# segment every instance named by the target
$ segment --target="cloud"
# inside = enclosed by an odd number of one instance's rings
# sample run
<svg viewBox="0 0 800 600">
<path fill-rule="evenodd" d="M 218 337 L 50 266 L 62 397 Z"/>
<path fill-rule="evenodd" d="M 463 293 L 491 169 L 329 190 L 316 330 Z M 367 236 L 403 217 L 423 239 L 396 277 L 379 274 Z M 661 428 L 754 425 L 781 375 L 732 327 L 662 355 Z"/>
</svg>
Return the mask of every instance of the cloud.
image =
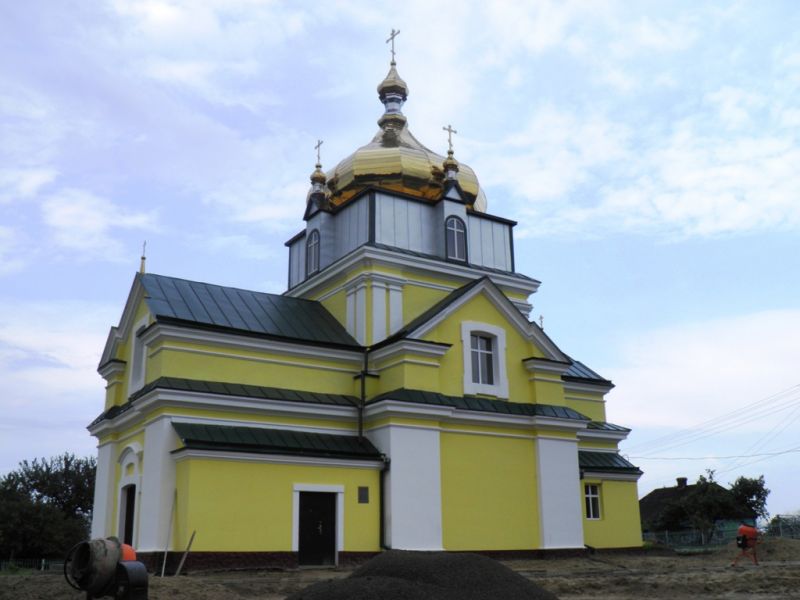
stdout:
<svg viewBox="0 0 800 600">
<path fill-rule="evenodd" d="M 45 199 L 41 207 L 44 223 L 52 229 L 54 242 L 64 249 L 77 251 L 88 257 L 110 260 L 120 260 L 122 247 L 118 239 L 114 237 L 115 230 L 122 229 L 152 230 L 155 226 L 156 220 L 154 214 L 128 211 L 88 191 L 76 189 L 63 189 Z"/>
<path fill-rule="evenodd" d="M 19 250 L 20 247 L 19 236 L 13 229 L 0 225 L 0 276 L 16 272 L 22 269 L 25 265 L 25 261 L 22 254 Z"/>
<path fill-rule="evenodd" d="M 58 173 L 54 168 L 37 167 L 35 168 L 12 168 L 0 169 L 0 202 L 5 202 L 33 197 L 45 186 L 55 180 Z"/>
<path fill-rule="evenodd" d="M 682 428 L 734 410 L 800 383 L 796 362 L 800 352 L 800 309 L 761 312 L 646 331 L 628 337 L 621 345 L 617 367 L 607 366 L 602 371 L 608 373 L 617 386 L 609 402 L 609 417 L 634 427 Z"/>
<path fill-rule="evenodd" d="M 0 403 L 4 416 L 0 432 L 0 473 L 14 468 L 19 461 L 39 456 L 51 456 L 67 450 L 83 454 L 92 453 L 95 444 L 84 428 L 102 410 L 104 399 L 104 385 L 96 370 L 109 325 L 118 319 L 120 308 L 92 302 L 66 301 L 48 303 L 0 300 L 0 378 L 3 382 L 3 394 Z"/>
</svg>

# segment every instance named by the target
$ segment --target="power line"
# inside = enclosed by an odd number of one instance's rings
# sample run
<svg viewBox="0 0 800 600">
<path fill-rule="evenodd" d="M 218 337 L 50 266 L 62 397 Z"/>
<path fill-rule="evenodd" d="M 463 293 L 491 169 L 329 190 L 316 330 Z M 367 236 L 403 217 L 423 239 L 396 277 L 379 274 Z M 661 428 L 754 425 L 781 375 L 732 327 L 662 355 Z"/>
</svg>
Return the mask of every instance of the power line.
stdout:
<svg viewBox="0 0 800 600">
<path fill-rule="evenodd" d="M 728 413 L 712 418 L 679 432 L 665 435 L 630 447 L 628 451 L 649 447 L 651 448 L 643 451 L 646 455 L 694 442 L 714 434 L 720 433 L 795 406 L 800 399 L 800 383 L 772 395 Z"/>
<path fill-rule="evenodd" d="M 797 447 L 776 452 L 740 455 L 718 456 L 688 457 L 657 457 L 635 456 L 626 456 L 630 459 L 643 460 L 718 460 L 742 458 L 769 457 L 781 455 L 796 452 L 800 452 L 800 446 Z"/>
</svg>

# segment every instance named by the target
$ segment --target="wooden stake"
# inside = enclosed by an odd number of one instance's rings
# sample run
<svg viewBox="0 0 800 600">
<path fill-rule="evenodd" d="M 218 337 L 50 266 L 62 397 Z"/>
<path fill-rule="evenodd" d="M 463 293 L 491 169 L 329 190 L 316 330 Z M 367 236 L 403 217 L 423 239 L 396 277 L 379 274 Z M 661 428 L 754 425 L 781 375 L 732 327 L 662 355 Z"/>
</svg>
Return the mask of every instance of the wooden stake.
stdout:
<svg viewBox="0 0 800 600">
<path fill-rule="evenodd" d="M 177 487 L 174 492 L 172 507 L 167 534 L 167 539 L 165 547 L 161 573 L 161 577 L 165 577 L 165 571 L 168 554 L 168 550 L 170 545 L 172 532 L 173 516 L 176 509 L 177 499 Z"/>
<path fill-rule="evenodd" d="M 176 577 L 179 576 L 185 561 L 191 548 L 194 538 L 195 538 L 196 530 L 194 530 L 190 538 L 189 542 L 185 551 L 183 555 L 177 570 L 175 574 Z"/>
</svg>

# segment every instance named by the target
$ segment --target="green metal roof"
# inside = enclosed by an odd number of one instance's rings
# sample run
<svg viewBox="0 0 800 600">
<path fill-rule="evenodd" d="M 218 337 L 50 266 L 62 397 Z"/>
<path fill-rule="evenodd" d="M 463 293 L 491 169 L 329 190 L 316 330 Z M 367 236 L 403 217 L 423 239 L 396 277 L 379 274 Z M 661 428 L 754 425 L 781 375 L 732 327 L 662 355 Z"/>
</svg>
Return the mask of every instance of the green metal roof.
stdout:
<svg viewBox="0 0 800 600">
<path fill-rule="evenodd" d="M 151 382 L 132 394 L 128 402 L 120 406 L 113 406 L 101 414 L 91 423 L 90 427 L 105 419 L 112 419 L 131 408 L 135 400 L 156 389 L 204 393 L 225 396 L 243 397 L 314 404 L 335 405 L 353 407 L 357 406 L 359 401 L 355 396 L 342 395 L 260 386 L 198 380 L 170 377 L 161 377 Z"/>
<path fill-rule="evenodd" d="M 631 430 L 628 428 L 607 422 L 593 421 L 588 424 L 588 429 L 589 429 L 618 432 L 628 432 Z"/>
<path fill-rule="evenodd" d="M 527 404 L 502 400 L 496 400 L 473 396 L 449 396 L 434 392 L 409 389 L 399 389 L 379 395 L 368 401 L 368 405 L 390 400 L 397 401 L 431 405 L 448 406 L 462 410 L 487 412 L 513 415 L 546 417 L 566 419 L 581 421 L 589 421 L 588 417 L 568 407 L 542 404 Z"/>
<path fill-rule="evenodd" d="M 583 470 L 606 472 L 621 473 L 642 474 L 641 470 L 621 456 L 617 453 L 588 451 L 579 450 L 579 467 Z"/>
<path fill-rule="evenodd" d="M 570 358 L 572 364 L 563 375 L 564 380 L 579 382 L 596 383 L 613 386 L 613 383 L 609 380 L 604 378 L 581 362 Z"/>
<path fill-rule="evenodd" d="M 186 448 L 219 451 L 308 456 L 362 460 L 382 460 L 382 455 L 367 439 L 349 435 L 335 435 L 253 427 L 172 423 L 173 427 Z"/>
<path fill-rule="evenodd" d="M 318 302 L 303 299 L 185 280 L 148 273 L 139 276 L 145 289 L 147 305 L 158 321 L 173 321 L 226 330 L 236 330 L 247 333 L 328 345 L 359 347 L 358 343 L 349 335 L 341 324 Z"/>
</svg>

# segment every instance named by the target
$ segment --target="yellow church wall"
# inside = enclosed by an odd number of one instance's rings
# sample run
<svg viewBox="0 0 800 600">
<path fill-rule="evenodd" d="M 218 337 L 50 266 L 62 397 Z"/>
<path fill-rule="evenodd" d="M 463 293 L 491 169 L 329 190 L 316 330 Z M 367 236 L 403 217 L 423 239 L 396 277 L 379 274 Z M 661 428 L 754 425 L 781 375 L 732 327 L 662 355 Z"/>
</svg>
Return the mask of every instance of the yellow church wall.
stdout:
<svg viewBox="0 0 800 600">
<path fill-rule="evenodd" d="M 147 381 L 163 376 L 180 377 L 196 379 L 200 373 L 205 380 L 275 387 L 289 387 L 300 390 L 339 394 L 353 394 L 353 376 L 361 369 L 357 361 L 351 363 L 304 357 L 299 359 L 277 353 L 227 349 L 205 344 L 169 342 L 168 346 L 161 343 L 153 352 L 153 357 L 148 365 L 150 369 Z"/>
<path fill-rule="evenodd" d="M 582 480 L 578 492 L 584 497 L 584 484 L 598 484 L 600 488 L 600 519 L 592 520 L 586 518 L 584 506 L 583 530 L 585 543 L 594 547 L 611 548 L 638 547 L 642 545 L 642 541 L 639 506 L 636 482 L 593 479 Z"/>
<path fill-rule="evenodd" d="M 198 533 L 193 546 L 194 551 L 292 551 L 293 485 L 299 484 L 344 485 L 344 551 L 379 551 L 379 469 L 309 466 L 241 462 L 233 460 L 183 459 L 178 462 L 179 499 L 188 495 L 189 501 L 177 516 L 178 528 L 175 535 L 178 540 L 195 529 Z M 357 494 L 358 486 L 369 486 L 369 504 L 359 504 Z"/>
<path fill-rule="evenodd" d="M 563 385 L 560 380 L 546 380 L 539 375 L 538 377 L 529 382 L 534 403 L 564 406 L 566 403 L 564 396 Z"/>
<path fill-rule="evenodd" d="M 177 462 L 175 468 L 176 482 L 175 511 L 172 516 L 174 524 L 172 535 L 172 545 L 173 549 L 181 549 L 187 547 L 192 532 L 189 528 L 189 521 L 188 516 L 191 510 L 191 505 L 192 499 L 189 494 L 190 486 L 190 461 L 183 460 Z"/>
<path fill-rule="evenodd" d="M 579 450 L 602 449 L 608 450 L 609 449 L 617 450 L 618 446 L 617 442 L 613 441 L 599 440 L 581 440 L 579 443 Z"/>
<path fill-rule="evenodd" d="M 581 399 L 570 396 L 566 397 L 566 405 L 595 421 L 605 422 L 606 418 L 605 413 L 605 402 L 587 399 Z"/>
<path fill-rule="evenodd" d="M 437 302 L 446 296 L 449 291 L 416 285 L 410 280 L 403 288 L 403 322 L 408 323 L 427 310 Z"/>
<path fill-rule="evenodd" d="M 440 442 L 443 545 L 445 550 L 511 550 L 536 548 L 539 544 L 538 505 L 536 485 L 534 476 L 536 472 L 534 440 L 467 434 L 443 433 Z"/>
<path fill-rule="evenodd" d="M 480 322 L 502 328 L 506 333 L 506 369 L 509 386 L 509 400 L 514 402 L 531 403 L 533 400 L 528 379 L 529 373 L 522 364 L 521 359 L 533 355 L 533 346 L 516 328 L 510 325 L 505 315 L 499 313 L 494 304 L 482 295 L 478 295 L 457 309 L 444 320 L 422 337 L 427 340 L 454 344 L 442 358 L 439 381 L 441 393 L 452 395 L 463 395 L 463 382 L 464 370 L 461 334 L 461 322 L 466 321 Z"/>
<path fill-rule="evenodd" d="M 385 367 L 378 363 L 373 368 L 379 375 L 373 393 L 378 394 L 401 388 L 417 389 L 431 391 L 439 391 L 440 387 L 441 369 L 434 359 L 427 357 L 419 357 L 409 353 L 393 356 L 385 361 Z"/>
</svg>

